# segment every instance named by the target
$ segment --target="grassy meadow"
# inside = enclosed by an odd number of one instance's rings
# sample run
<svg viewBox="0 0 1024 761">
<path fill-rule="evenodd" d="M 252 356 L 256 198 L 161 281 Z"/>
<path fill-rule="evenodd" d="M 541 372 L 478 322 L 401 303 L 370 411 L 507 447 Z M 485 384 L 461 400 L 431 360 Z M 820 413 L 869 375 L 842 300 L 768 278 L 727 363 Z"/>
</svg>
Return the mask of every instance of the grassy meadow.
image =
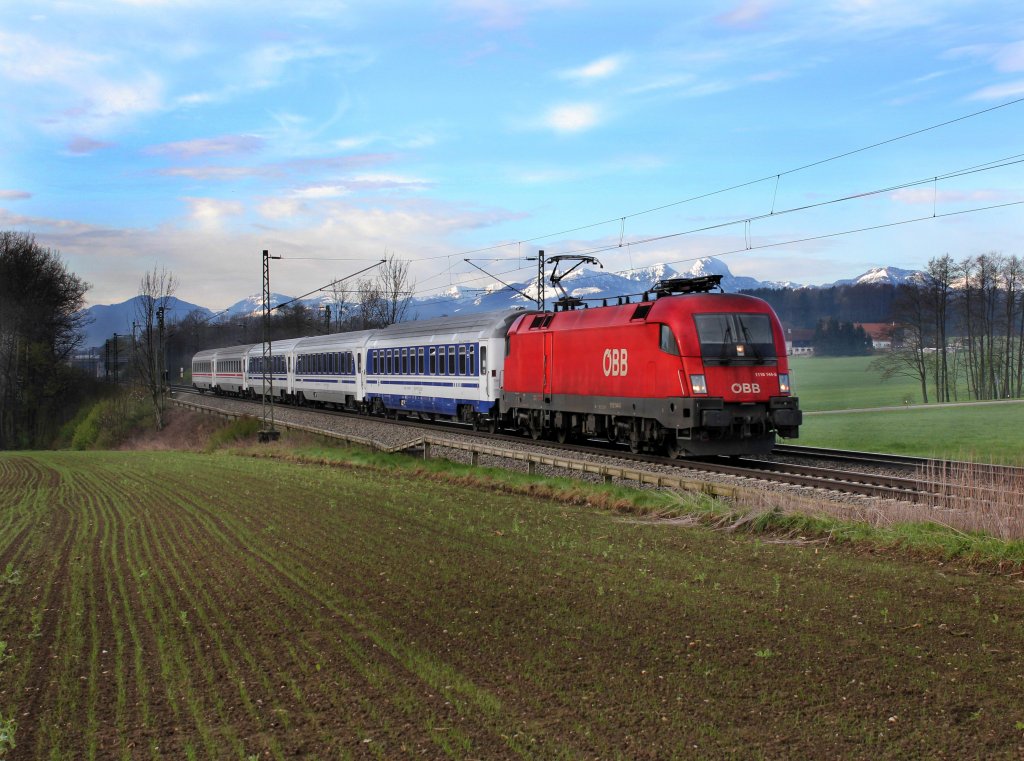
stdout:
<svg viewBox="0 0 1024 761">
<path fill-rule="evenodd" d="M 885 407 L 895 408 L 890 410 L 805 415 L 798 444 L 1002 463 L 1024 466 L 1024 403 L 1007 402 L 960 405 L 949 404 L 921 406 L 920 388 L 912 379 L 898 377 L 883 382 L 878 373 L 869 369 L 871 357 L 818 358 L 800 357 L 791 360 L 795 392 L 805 413 L 824 413 L 839 410 L 858 410 Z"/>
<path fill-rule="evenodd" d="M 898 377 L 883 381 L 877 371 L 868 369 L 873 357 L 863 357 L 790 357 L 790 364 L 794 393 L 800 398 L 802 410 L 809 411 L 890 407 L 922 403 L 920 385 L 911 378 Z"/>
<path fill-rule="evenodd" d="M 899 552 L 868 555 L 849 545 L 728 533 L 683 520 L 647 517 L 481 488 L 472 482 L 339 460 L 333 467 L 219 454 L 102 452 L 0 453 L 0 732 L 7 732 L 9 759 L 488 758 L 1019 758 L 1024 749 L 1024 601 L 1014 578 L 915 561 Z"/>
</svg>

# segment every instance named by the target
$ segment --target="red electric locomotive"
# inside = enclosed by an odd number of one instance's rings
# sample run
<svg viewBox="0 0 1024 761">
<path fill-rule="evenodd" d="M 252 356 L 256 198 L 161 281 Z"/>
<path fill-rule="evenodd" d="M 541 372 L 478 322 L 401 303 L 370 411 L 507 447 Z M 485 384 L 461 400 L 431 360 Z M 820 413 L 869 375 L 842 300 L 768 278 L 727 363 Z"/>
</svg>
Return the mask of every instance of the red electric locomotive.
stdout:
<svg viewBox="0 0 1024 761">
<path fill-rule="evenodd" d="M 639 303 L 526 314 L 512 324 L 507 337 L 501 405 L 504 424 L 525 429 L 535 438 L 553 434 L 559 441 L 591 437 L 626 443 L 633 452 L 645 449 L 677 456 L 735 455 L 770 452 L 777 435 L 796 439 L 802 419 L 797 398 L 790 395 L 789 372 L 782 326 L 768 303 L 754 297 L 709 292 L 719 285 L 720 276 L 663 281 Z"/>
</svg>

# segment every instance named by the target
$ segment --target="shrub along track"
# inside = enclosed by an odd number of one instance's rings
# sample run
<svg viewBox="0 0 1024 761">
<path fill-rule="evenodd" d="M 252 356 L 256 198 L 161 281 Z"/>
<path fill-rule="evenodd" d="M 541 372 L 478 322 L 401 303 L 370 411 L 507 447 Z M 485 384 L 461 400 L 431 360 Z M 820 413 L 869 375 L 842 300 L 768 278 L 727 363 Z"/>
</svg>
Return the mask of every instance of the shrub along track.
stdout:
<svg viewBox="0 0 1024 761">
<path fill-rule="evenodd" d="M 1017 757 L 1024 746 L 1023 606 L 1018 582 L 815 546 L 766 544 L 700 529 L 629 521 L 588 510 L 369 470 L 334 469 L 221 456 L 119 453 L 0 455 L 0 568 L 14 571 L 0 587 L 0 624 L 14 654 L 0 676 L 0 715 L 18 717 L 16 758 L 246 758 L 403 757 L 502 758 L 728 756 Z"/>
</svg>

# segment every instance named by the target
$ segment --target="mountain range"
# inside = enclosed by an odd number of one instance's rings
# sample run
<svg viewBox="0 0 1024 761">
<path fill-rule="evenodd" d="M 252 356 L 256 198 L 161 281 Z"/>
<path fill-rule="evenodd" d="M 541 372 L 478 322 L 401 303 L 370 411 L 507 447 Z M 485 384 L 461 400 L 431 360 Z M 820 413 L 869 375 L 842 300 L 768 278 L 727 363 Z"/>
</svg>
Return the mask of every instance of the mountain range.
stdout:
<svg viewBox="0 0 1024 761">
<path fill-rule="evenodd" d="M 760 281 L 751 277 L 734 275 L 726 264 L 719 259 L 708 257 L 696 261 L 688 270 L 678 271 L 664 264 L 620 274 L 580 267 L 565 277 L 562 283 L 567 295 L 587 299 L 600 299 L 645 292 L 661 279 L 722 275 L 721 287 L 727 292 L 765 288 L 822 288 L 870 283 L 900 284 L 920 281 L 924 276 L 922 272 L 891 267 L 874 268 L 857 277 L 817 286 L 792 282 Z M 454 286 L 438 296 L 412 299 L 405 319 L 425 319 L 462 313 L 481 312 L 516 306 L 532 306 L 536 303 L 537 285 L 534 280 L 526 283 L 513 283 L 511 288 L 496 282 L 481 289 L 468 289 Z M 120 304 L 91 306 L 86 312 L 92 319 L 85 332 L 85 347 L 99 346 L 114 334 L 129 334 L 136 319 L 139 296 Z M 219 313 L 173 297 L 168 302 L 166 317 L 168 323 L 180 320 L 193 311 L 218 320 L 263 313 L 263 295 L 255 295 L 239 301 Z M 316 312 L 326 305 L 337 308 L 331 297 L 324 295 L 299 302 Z M 294 300 L 288 296 L 272 292 L 270 303 L 275 306 Z M 552 285 L 546 283 L 547 304 L 560 295 Z"/>
</svg>

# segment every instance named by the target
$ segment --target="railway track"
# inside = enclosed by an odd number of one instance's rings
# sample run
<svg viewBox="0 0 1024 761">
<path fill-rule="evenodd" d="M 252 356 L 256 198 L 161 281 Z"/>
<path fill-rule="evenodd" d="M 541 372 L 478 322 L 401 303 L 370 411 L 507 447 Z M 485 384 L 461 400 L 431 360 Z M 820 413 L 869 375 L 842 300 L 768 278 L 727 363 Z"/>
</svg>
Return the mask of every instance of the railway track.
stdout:
<svg viewBox="0 0 1024 761">
<path fill-rule="evenodd" d="M 611 445 L 565 444 L 507 434 L 485 434 L 460 424 L 445 424 L 444 430 L 458 434 L 485 436 L 489 442 L 505 442 L 519 446 L 526 444 L 548 450 L 578 453 L 584 455 L 615 458 L 628 462 L 688 470 L 878 498 L 911 501 L 934 500 L 939 492 L 947 494 L 955 487 L 930 483 L 920 475 L 930 461 L 924 458 L 808 447 L 777 446 L 775 451 L 789 459 L 807 460 L 807 464 L 762 458 L 716 458 L 675 460 L 652 454 L 634 454 Z M 438 422 L 372 417 L 373 422 L 438 431 Z M 329 415 L 352 416 L 349 412 L 301 407 L 303 411 Z M 1017 473 L 1024 480 L 1024 470 L 991 466 L 995 470 Z M 255 408 L 261 407 L 261 402 L 237 399 L 232 396 L 231 401 L 249 403 Z M 174 388 L 177 393 L 196 393 L 192 388 Z M 941 462 L 941 467 L 952 467 L 954 463 Z M 290 406 L 281 406 L 282 411 L 297 409 Z M 897 472 L 871 472 L 871 468 Z"/>
<path fill-rule="evenodd" d="M 981 475 L 991 478 L 999 478 L 1008 480 L 1021 479 L 1024 483 L 1024 468 L 987 463 L 974 463 L 962 461 L 934 459 L 907 455 L 902 455 L 777 444 L 774 449 L 774 454 L 797 458 L 805 458 L 812 461 L 827 461 L 839 464 L 868 465 L 873 467 L 888 468 L 914 474 L 928 473 L 933 475 L 940 471 L 950 474 L 960 473 L 969 468 Z"/>
</svg>

